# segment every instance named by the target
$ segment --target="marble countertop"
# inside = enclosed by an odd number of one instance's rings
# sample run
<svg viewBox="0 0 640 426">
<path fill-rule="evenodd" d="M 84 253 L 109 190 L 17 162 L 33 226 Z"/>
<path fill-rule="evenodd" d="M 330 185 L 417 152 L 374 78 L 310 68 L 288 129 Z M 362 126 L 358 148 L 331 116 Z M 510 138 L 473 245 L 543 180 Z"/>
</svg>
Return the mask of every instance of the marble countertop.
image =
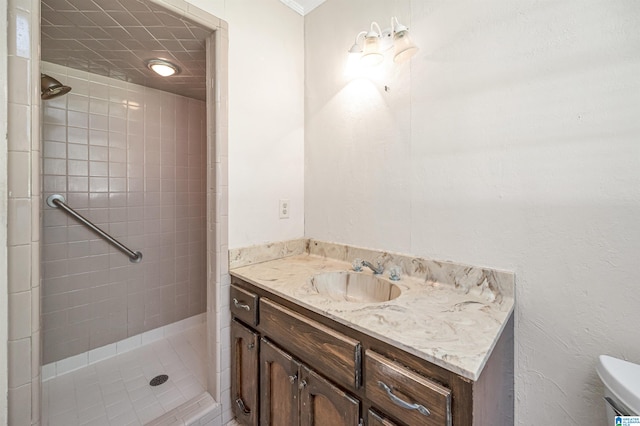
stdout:
<svg viewBox="0 0 640 426">
<path fill-rule="evenodd" d="M 378 303 L 363 303 L 335 300 L 314 290 L 311 279 L 314 275 L 325 272 L 351 271 L 351 264 L 345 261 L 307 253 L 232 268 L 230 274 L 322 315 L 400 348 L 416 356 L 474 381 L 478 379 L 482 370 L 511 315 L 514 306 L 512 293 L 496 299 L 494 291 L 478 290 L 408 275 L 393 283 L 399 286 L 402 292 L 400 296 L 390 301 Z M 367 269 L 361 274 L 372 274 Z"/>
</svg>

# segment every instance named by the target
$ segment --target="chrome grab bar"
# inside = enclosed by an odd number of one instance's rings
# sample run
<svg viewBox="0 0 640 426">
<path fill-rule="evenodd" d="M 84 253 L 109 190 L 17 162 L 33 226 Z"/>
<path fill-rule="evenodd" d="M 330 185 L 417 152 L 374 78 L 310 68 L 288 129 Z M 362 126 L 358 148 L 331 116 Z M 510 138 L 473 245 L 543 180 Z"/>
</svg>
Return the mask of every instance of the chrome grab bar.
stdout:
<svg viewBox="0 0 640 426">
<path fill-rule="evenodd" d="M 47 205 L 53 208 L 57 208 L 59 207 L 95 232 L 129 257 L 131 263 L 140 263 L 143 257 L 141 251 L 133 251 L 128 248 L 115 239 L 84 217 L 67 205 L 63 196 L 59 194 L 53 194 L 46 199 Z"/>
</svg>

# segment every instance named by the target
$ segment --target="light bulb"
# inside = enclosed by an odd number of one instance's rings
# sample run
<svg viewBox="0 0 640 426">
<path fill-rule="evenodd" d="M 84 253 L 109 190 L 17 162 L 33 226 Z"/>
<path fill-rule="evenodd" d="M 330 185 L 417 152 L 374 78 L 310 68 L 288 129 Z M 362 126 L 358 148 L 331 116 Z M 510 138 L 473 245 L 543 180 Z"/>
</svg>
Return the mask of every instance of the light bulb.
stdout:
<svg viewBox="0 0 640 426">
<path fill-rule="evenodd" d="M 147 67 L 161 76 L 166 77 L 171 76 L 180 72 L 179 67 L 165 60 L 159 59 L 154 59 L 147 61 Z"/>
</svg>

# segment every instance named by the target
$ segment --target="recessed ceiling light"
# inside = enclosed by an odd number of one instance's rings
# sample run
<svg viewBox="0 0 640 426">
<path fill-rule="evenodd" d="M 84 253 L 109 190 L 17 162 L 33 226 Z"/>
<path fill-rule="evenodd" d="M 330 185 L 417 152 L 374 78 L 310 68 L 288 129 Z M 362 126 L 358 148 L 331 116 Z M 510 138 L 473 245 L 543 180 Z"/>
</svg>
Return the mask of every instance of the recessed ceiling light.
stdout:
<svg viewBox="0 0 640 426">
<path fill-rule="evenodd" d="M 180 68 L 176 65 L 172 63 L 165 60 L 159 59 L 153 59 L 146 62 L 148 68 L 155 72 L 161 76 L 166 77 L 181 73 L 180 72 Z"/>
</svg>

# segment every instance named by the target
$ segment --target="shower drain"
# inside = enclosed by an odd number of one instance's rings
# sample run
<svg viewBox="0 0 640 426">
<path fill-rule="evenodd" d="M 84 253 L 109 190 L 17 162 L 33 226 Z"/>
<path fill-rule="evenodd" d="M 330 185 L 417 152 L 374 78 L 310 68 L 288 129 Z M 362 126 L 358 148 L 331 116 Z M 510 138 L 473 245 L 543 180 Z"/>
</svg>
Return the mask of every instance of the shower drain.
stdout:
<svg viewBox="0 0 640 426">
<path fill-rule="evenodd" d="M 164 375 L 159 375 L 155 377 L 149 382 L 150 386 L 157 386 L 161 385 L 167 381 L 169 377 L 167 376 L 169 375 L 162 374 Z"/>
</svg>

